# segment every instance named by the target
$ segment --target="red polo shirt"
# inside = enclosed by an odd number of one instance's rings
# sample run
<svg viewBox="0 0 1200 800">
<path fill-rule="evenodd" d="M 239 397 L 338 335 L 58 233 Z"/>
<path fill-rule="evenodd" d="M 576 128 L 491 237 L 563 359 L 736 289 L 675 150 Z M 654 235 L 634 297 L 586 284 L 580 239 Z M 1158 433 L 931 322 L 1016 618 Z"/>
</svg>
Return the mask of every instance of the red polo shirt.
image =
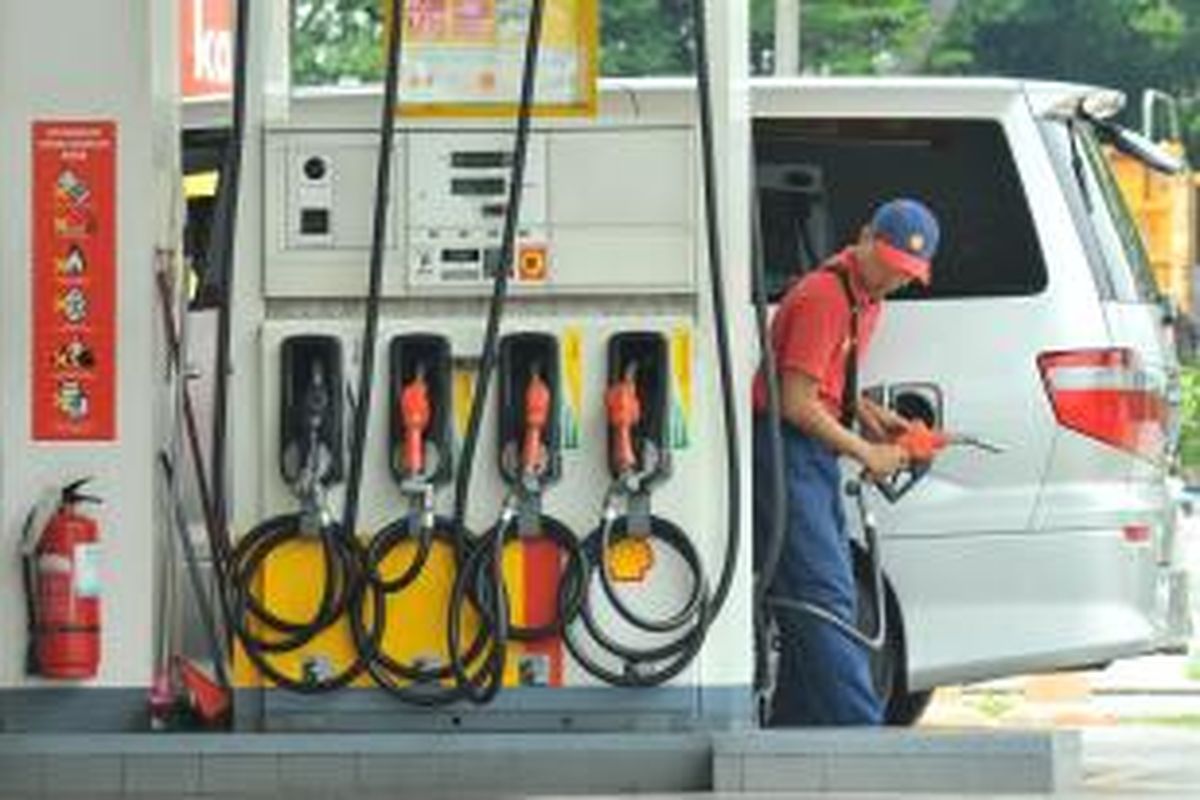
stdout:
<svg viewBox="0 0 1200 800">
<path fill-rule="evenodd" d="M 845 374 L 845 358 L 850 346 L 851 307 L 835 269 L 847 270 L 859 306 L 858 359 L 861 365 L 879 320 L 883 304 L 870 298 L 860 283 L 858 261 L 851 248 L 837 254 L 821 268 L 808 273 L 791 287 L 780 301 L 771 323 L 770 339 L 780 372 L 799 371 L 819 382 L 819 397 L 835 417 L 840 416 Z M 766 411 L 766 381 L 760 370 L 753 383 L 753 406 L 756 411 Z"/>
</svg>

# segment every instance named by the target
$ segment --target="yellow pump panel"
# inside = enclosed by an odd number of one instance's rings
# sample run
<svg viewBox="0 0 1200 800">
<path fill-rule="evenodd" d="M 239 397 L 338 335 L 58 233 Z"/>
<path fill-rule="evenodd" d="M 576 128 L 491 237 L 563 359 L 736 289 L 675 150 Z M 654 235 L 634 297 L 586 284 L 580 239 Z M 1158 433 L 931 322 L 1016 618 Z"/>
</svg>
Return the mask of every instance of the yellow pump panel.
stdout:
<svg viewBox="0 0 1200 800">
<path fill-rule="evenodd" d="M 419 660 L 448 664 L 446 626 L 447 609 L 456 573 L 453 550 L 444 543 L 435 541 L 421 575 L 408 587 L 390 596 L 387 602 L 387 623 L 383 637 L 382 651 L 396 662 L 409 663 Z M 271 552 L 260 573 L 255 595 L 271 613 L 287 621 L 303 621 L 315 615 L 324 587 L 323 551 L 318 539 L 296 540 Z M 273 667 L 295 681 L 301 681 L 307 669 L 315 665 L 333 676 L 351 664 L 356 650 L 348 623 L 344 621 L 323 631 L 304 647 L 268 658 Z M 518 624 L 525 622 L 525 568 L 522 548 L 515 544 L 505 549 L 503 564 L 511 617 Z M 234 675 L 237 688 L 264 688 L 271 682 L 260 674 L 239 644 L 234 650 Z M 407 542 L 396 547 L 383 562 L 381 572 L 384 580 L 400 577 L 416 554 L 416 543 Z M 506 687 L 520 683 L 519 662 L 525 648 L 514 642 L 509 647 L 505 670 Z M 469 609 L 464 612 L 462 634 L 464 651 L 478 628 L 475 613 Z M 374 684 L 365 673 L 354 685 L 366 687 Z"/>
</svg>

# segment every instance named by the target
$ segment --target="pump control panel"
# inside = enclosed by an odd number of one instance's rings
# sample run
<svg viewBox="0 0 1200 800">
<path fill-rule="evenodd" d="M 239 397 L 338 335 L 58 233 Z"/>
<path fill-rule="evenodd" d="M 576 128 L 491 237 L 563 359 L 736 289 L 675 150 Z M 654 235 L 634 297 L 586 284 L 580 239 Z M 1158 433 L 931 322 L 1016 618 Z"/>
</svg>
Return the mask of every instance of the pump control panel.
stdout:
<svg viewBox="0 0 1200 800">
<path fill-rule="evenodd" d="M 458 133 L 452 137 L 433 132 L 415 132 L 410 135 L 409 157 L 408 274 L 411 286 L 488 286 L 500 268 L 503 230 L 508 209 L 513 155 L 513 135 L 487 132 Z M 546 138 L 534 135 L 529 142 L 517 242 L 509 267 L 514 279 L 536 279 L 526 270 L 518 274 L 514 267 L 531 251 L 545 252 L 547 237 Z"/>
<path fill-rule="evenodd" d="M 695 134 L 687 126 L 663 126 L 595 129 L 545 128 L 534 131 L 529 141 L 520 213 L 509 269 L 513 293 L 526 295 L 685 294 L 696 291 L 696 258 L 701 249 Z M 415 128 L 398 132 L 383 283 L 384 294 L 392 298 L 487 296 L 502 261 L 502 242 L 510 195 L 514 140 L 512 130 Z M 268 130 L 265 200 L 265 293 L 272 298 L 343 298 L 364 296 L 378 142 L 368 130 Z"/>
</svg>

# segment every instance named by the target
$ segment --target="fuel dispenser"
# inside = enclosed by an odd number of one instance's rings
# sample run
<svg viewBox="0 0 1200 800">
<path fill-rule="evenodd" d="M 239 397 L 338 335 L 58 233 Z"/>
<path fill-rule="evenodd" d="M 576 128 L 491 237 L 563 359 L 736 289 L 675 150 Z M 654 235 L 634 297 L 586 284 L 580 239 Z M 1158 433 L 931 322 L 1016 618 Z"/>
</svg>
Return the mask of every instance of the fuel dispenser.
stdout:
<svg viewBox="0 0 1200 800">
<path fill-rule="evenodd" d="M 516 133 L 480 124 L 456 129 L 394 116 L 399 48 L 391 48 L 376 150 L 364 101 L 336 128 L 307 125 L 299 100 L 289 123 L 268 129 L 265 140 L 263 304 L 245 308 L 229 278 L 226 314 L 258 326 L 263 395 L 244 383 L 225 404 L 235 427 L 261 434 L 230 447 L 235 475 L 260 454 L 278 453 L 278 470 L 264 470 L 255 505 L 273 515 L 237 540 L 223 596 L 237 639 L 235 674 L 241 691 L 257 693 L 257 716 L 237 723 L 281 729 L 303 722 L 317 693 L 324 719 L 410 729 L 447 726 L 562 727 L 596 714 L 618 727 L 712 715 L 724 720 L 749 717 L 748 641 L 737 658 L 703 657 L 705 642 L 743 573 L 737 568 L 743 491 L 721 244 L 716 228 L 712 109 L 704 103 L 699 138 L 693 125 L 625 117 L 599 125 L 532 119 L 542 3 L 532 3 Z M 630 192 L 630 177 L 652 171 L 662 178 Z M 370 266 L 365 293 L 358 259 L 369 246 Z M 726 536 L 715 536 L 711 522 L 724 512 Z M 614 698 L 609 685 L 640 690 Z M 390 41 L 401 45 L 394 14 Z M 361 336 L 347 321 L 363 316 Z"/>
<path fill-rule="evenodd" d="M 730 355 L 749 333 L 742 323 L 726 330 L 724 287 L 741 283 L 720 271 L 725 249 L 716 233 L 713 108 L 706 104 L 704 125 L 611 105 L 597 122 L 533 116 L 536 93 L 559 90 L 536 82 L 543 2 L 531 3 L 518 120 L 460 124 L 395 116 L 404 3 L 390 0 L 394 22 L 383 108 L 367 94 L 350 98 L 330 117 L 322 99 L 275 96 L 268 59 L 247 57 L 284 4 L 235 1 L 233 121 L 222 172 L 206 282 L 220 302 L 210 458 L 202 471 L 212 495 L 203 509 L 216 594 L 234 667 L 235 725 L 274 728 L 311 724 L 313 709 L 342 728 L 368 717 L 394 727 L 563 727 L 593 716 L 603 728 L 746 717 L 747 658 L 702 643 L 746 631 L 745 569 L 737 566 L 743 488 Z M 148 629 L 152 595 L 154 437 L 168 415 L 146 414 L 146 394 L 124 390 L 111 409 L 120 426 L 75 451 L 74 463 L 106 485 L 105 539 L 123 580 L 106 591 L 97 680 L 106 687 L 146 686 L 154 659 L 134 632 Z M 128 48 L 67 47 L 73 79 L 62 117 L 99 106 L 113 109 L 96 128 L 118 152 L 115 263 L 137 263 L 152 251 L 169 260 L 169 199 L 155 192 L 159 136 L 148 63 L 172 67 L 169 4 L 138 3 L 148 29 Z M 120 280 L 120 369 L 103 357 L 64 361 L 74 371 L 130 378 L 157 375 L 153 311 L 128 300 L 151 292 L 151 276 L 127 273 Z M 5 470 L 3 497 L 27 496 L 45 481 L 52 445 L 20 441 L 30 410 L 17 402 L 4 422 L 5 463 L 37 463 L 28 477 Z M 5 7 L 5 28 L 48 40 L 65 6 L 56 0 L 44 9 Z M 36 80 L 9 92 L 0 123 L 27 132 L 41 103 Z M 125 43 L 129 27 L 104 3 L 78 17 L 98 40 Z M 14 75 L 38 60 L 12 48 L 0 57 Z M 18 328 L 24 319 L 27 291 L 3 299 Z M 104 266 L 84 245 L 86 266 L 67 248 L 72 271 Z M 25 363 L 27 340 L 14 336 L 19 352 L 3 349 L 5 364 Z M 136 198 L 158 198 L 152 216 L 127 206 Z M 23 687 L 18 665 L 0 674 L 5 686 Z M 16 214 L 10 241 L 21 241 L 30 220 Z M 252 208 L 263 224 L 238 224 L 239 209 Z M 701 37 L 702 89 L 707 97 L 707 54 Z M 194 461 L 204 462 L 194 430 L 188 430 Z M 645 691 L 611 693 L 608 683 Z M 710 28 L 698 3 L 700 35 Z M 708 523 L 724 517 L 724 537 Z M 163 224 L 130 225 L 148 215 Z"/>
<path fill-rule="evenodd" d="M 604 499 L 600 524 L 583 543 L 588 566 L 580 617 L 586 634 L 607 659 L 619 661 L 618 669 L 591 655 L 578 637 L 567 638 L 572 654 L 589 673 L 611 685 L 633 687 L 658 685 L 673 677 L 686 667 L 702 644 L 710 593 L 703 560 L 688 534 L 668 520 L 651 512 L 652 490 L 670 476 L 670 450 L 667 440 L 670 365 L 666 338 L 658 332 L 630 331 L 611 336 L 608 347 L 608 387 L 605 398 L 608 427 L 608 468 L 613 480 Z M 655 567 L 657 550 L 668 550 L 686 566 L 686 600 L 674 612 L 649 616 L 624 599 L 622 587 L 643 584 Z M 596 612 L 590 591 L 593 582 L 598 583 L 619 624 L 652 638 L 653 644 L 631 645 L 605 629 Z"/>
</svg>

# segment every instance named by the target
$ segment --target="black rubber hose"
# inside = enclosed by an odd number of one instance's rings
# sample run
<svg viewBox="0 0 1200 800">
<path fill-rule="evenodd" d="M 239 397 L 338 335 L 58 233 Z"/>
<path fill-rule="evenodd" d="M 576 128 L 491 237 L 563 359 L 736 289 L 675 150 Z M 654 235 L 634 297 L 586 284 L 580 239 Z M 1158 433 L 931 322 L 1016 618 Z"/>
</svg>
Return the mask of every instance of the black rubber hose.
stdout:
<svg viewBox="0 0 1200 800">
<path fill-rule="evenodd" d="M 479 545 L 470 549 L 460 567 L 453 586 L 447 617 L 447 651 L 450 656 L 450 664 L 458 688 L 464 698 L 476 704 L 487 704 L 497 695 L 502 686 L 509 636 L 508 626 L 509 620 L 507 596 L 503 589 L 502 562 L 502 527 L 498 525 L 483 537 Z M 492 570 L 491 581 L 501 589 L 491 593 L 493 605 L 486 616 L 482 607 L 476 606 L 480 616 L 479 630 L 487 634 L 488 648 L 482 663 L 473 675 L 470 671 L 471 660 L 460 649 L 462 616 L 467 604 L 471 602 L 472 579 L 484 565 Z M 491 620 L 490 625 L 484 621 L 485 617 Z"/>
<path fill-rule="evenodd" d="M 233 103 L 230 140 L 227 145 L 219 185 L 211 247 L 214 252 L 207 262 L 219 279 L 216 356 L 217 362 L 214 378 L 214 403 L 213 434 L 210 474 L 212 486 L 212 515 L 218 540 L 212 552 L 228 554 L 232 549 L 229 540 L 229 513 L 227 497 L 227 453 L 229 377 L 231 371 L 232 299 L 236 269 L 236 235 L 245 131 L 247 84 L 247 54 L 251 12 L 249 0 L 236 0 L 236 20 L 233 61 Z"/>
<path fill-rule="evenodd" d="M 315 694 L 333 691 L 349 685 L 366 671 L 366 663 L 361 655 L 334 675 L 327 677 L 295 678 L 283 672 L 272 663 L 271 657 L 300 649 L 342 619 L 347 609 L 355 605 L 368 583 L 359 573 L 362 557 L 354 538 L 341 535 L 335 526 L 320 533 L 323 555 L 324 585 L 318 607 L 309 619 L 296 621 L 283 618 L 264 606 L 251 588 L 258 584 L 261 571 L 272 552 L 295 541 L 311 541 L 311 535 L 303 531 L 301 514 L 285 514 L 266 520 L 239 540 L 234 552 L 225 602 L 244 652 L 260 673 L 278 686 L 303 694 Z M 376 643 L 382 636 L 382 618 L 375 618 L 368 635 Z"/>
<path fill-rule="evenodd" d="M 718 360 L 726 459 L 727 484 L 726 551 L 715 591 L 709 596 L 704 567 L 697 554 L 693 562 L 694 547 L 677 527 L 658 519 L 656 531 L 674 531 L 659 538 L 672 542 L 677 531 L 680 544 L 677 548 L 697 578 L 693 598 L 685 610 L 698 607 L 702 614 L 683 637 L 667 645 L 646 650 L 620 645 L 605 635 L 591 611 L 588 586 L 584 588 L 580 614 L 589 633 L 606 650 L 625 661 L 625 672 L 617 673 L 598 664 L 572 637 L 569 629 L 565 638 L 571 652 L 589 672 L 605 681 L 623 686 L 657 685 L 680 673 L 698 655 L 709 629 L 724 606 L 735 578 L 741 543 L 741 456 L 724 279 L 724 263 L 719 214 L 719 189 L 717 177 L 705 4 L 702 0 L 692 0 L 692 18 L 695 39 L 703 176 L 705 224 L 708 256 L 710 295 Z M 636 615 L 618 599 L 601 564 L 601 584 L 618 612 L 628 623 L 648 631 L 672 630 L 671 625 L 682 625 L 686 618 L 654 621 Z M 606 556 L 605 536 L 593 536 L 593 566 Z M 678 653 L 678 658 L 664 668 L 638 675 L 648 665 Z"/>
<path fill-rule="evenodd" d="M 696 48 L 698 91 L 703 162 L 705 219 L 708 245 L 709 280 L 719 366 L 726 451 L 727 483 L 727 549 L 719 578 L 709 606 L 706 627 L 718 616 L 723 607 L 735 577 L 741 541 L 741 471 L 738 421 L 726 306 L 723 254 L 719 222 L 719 196 L 716 166 L 711 97 L 711 85 L 704 0 L 693 0 L 693 20 Z"/>
<path fill-rule="evenodd" d="M 767 639 L 769 611 L 768 594 L 782 558 L 786 525 L 787 506 L 785 493 L 781 390 L 777 361 L 770 337 L 768 297 L 757 170 L 752 156 L 751 168 L 752 258 L 753 277 L 752 288 L 756 327 L 760 351 L 760 372 L 765 380 L 767 407 L 766 419 L 768 444 L 768 475 L 771 494 L 770 516 L 765 533 L 766 551 L 757 567 L 754 584 L 755 689 L 764 689 L 768 682 L 769 643 Z M 756 481 L 761 481 L 764 476 L 756 476 Z"/>
<path fill-rule="evenodd" d="M 490 300 L 479 369 L 456 475 L 453 520 L 456 531 L 463 528 L 469 502 L 470 482 L 483 416 L 498 355 L 498 335 L 504 312 L 523 195 L 523 188 L 535 93 L 537 66 L 544 12 L 544 0 L 532 0 L 525 51 L 515 145 L 499 261 Z"/>
<path fill-rule="evenodd" d="M 565 558 L 562 566 L 556 611 L 552 621 L 540 626 L 521 626 L 508 621 L 507 626 L 511 638 L 516 641 L 531 642 L 553 638 L 561 634 L 565 626 L 576 617 L 582 602 L 580 593 L 571 589 L 579 586 L 587 571 L 587 564 L 581 544 L 574 532 L 561 521 L 547 514 L 538 517 L 536 540 L 550 541 Z M 478 567 L 473 575 L 468 575 L 477 607 L 486 626 L 494 626 L 496 622 L 487 609 L 497 586 L 486 572 Z M 503 548 L 512 543 L 521 541 L 517 521 L 512 519 L 502 530 L 493 529 L 485 539 L 485 546 Z M 502 553 L 486 553 L 488 558 L 502 560 Z M 486 562 L 482 557 L 477 563 L 481 565 Z M 561 591 L 564 584 L 569 591 Z M 502 584 L 499 591 L 506 592 Z"/>
<path fill-rule="evenodd" d="M 467 541 L 466 519 L 474 458 L 481 430 L 482 420 L 498 355 L 499 328 L 504 312 L 523 195 L 523 188 L 536 85 L 537 66 L 544 14 L 544 0 L 532 0 L 525 47 L 516 135 L 500 257 L 489 306 L 479 370 L 455 480 L 453 531 L 461 543 Z M 492 700 L 502 684 L 507 641 L 507 605 L 502 591 L 493 592 L 491 615 L 498 628 L 490 632 L 493 642 L 480 673 L 471 676 L 459 647 L 460 616 L 468 597 L 469 576 L 474 570 L 463 563 L 456 581 L 448 614 L 448 640 L 452 669 L 466 697 L 476 704 Z M 498 555 L 503 547 L 497 545 L 495 562 L 491 566 L 496 584 L 503 584 Z M 481 545 L 465 558 L 466 563 L 479 558 L 485 547 Z"/>
<path fill-rule="evenodd" d="M 694 619 L 700 606 L 708 601 L 705 595 L 707 588 L 703 573 L 703 564 L 693 546 L 688 541 L 688 551 L 683 557 L 693 574 L 693 587 L 687 602 L 676 612 L 664 618 L 650 618 L 637 612 L 623 600 L 612 579 L 605 556 L 613 545 L 634 536 L 628 530 L 629 520 L 627 516 L 618 518 L 610 522 L 606 521 L 590 535 L 588 539 L 599 538 L 599 555 L 595 564 L 603 591 L 619 616 L 633 626 L 650 633 L 670 633 L 676 631 Z M 651 541 L 662 538 L 663 527 L 677 527 L 663 519 L 651 515 L 649 529 L 645 534 Z"/>
<path fill-rule="evenodd" d="M 346 686 L 365 671 L 368 663 L 362 652 L 340 673 L 328 678 L 297 680 L 277 670 L 266 655 L 296 651 L 347 616 L 368 589 L 361 550 L 355 534 L 367 428 L 371 401 L 378 320 L 394 140 L 394 121 L 404 0 L 391 0 L 392 15 L 387 38 L 387 67 L 381 125 L 368 292 L 358 402 L 353 421 L 350 462 L 342 524 L 325 527 L 320 533 L 325 579 L 317 612 L 310 619 L 297 622 L 283 619 L 264 606 L 250 589 L 268 558 L 281 547 L 304 536 L 300 515 L 287 515 L 268 520 L 245 536 L 234 550 L 230 566 L 228 604 L 233 625 L 248 657 L 263 674 L 285 688 L 304 693 L 328 692 Z M 381 616 L 373 620 L 368 641 L 378 643 L 385 622 Z M 252 631 L 253 623 L 267 631 L 265 636 Z M 225 293 L 226 306 L 229 300 L 228 284 Z M 228 355 L 227 342 L 222 354 Z"/>
<path fill-rule="evenodd" d="M 397 520 L 379 532 L 369 546 L 365 559 L 370 585 L 353 607 L 351 617 L 352 630 L 357 649 L 366 662 L 368 672 L 379 687 L 406 703 L 427 707 L 445 706 L 465 698 L 459 686 L 444 687 L 441 683 L 454 677 L 453 668 L 448 664 L 433 666 L 396 661 L 382 647 L 387 628 L 387 602 L 389 597 L 403 591 L 419 578 L 435 545 L 439 544 L 458 551 L 458 542 L 450 532 L 450 520 L 437 517 L 432 530 L 417 532 L 417 553 L 400 577 L 389 581 L 381 578 L 382 563 L 394 549 L 414 539 L 409 517 Z M 477 630 L 463 658 L 471 664 L 484 650 L 488 636 L 482 624 Z M 372 624 L 366 625 L 365 616 L 369 607 Z"/>
<path fill-rule="evenodd" d="M 612 685 L 631 688 L 657 686 L 675 677 L 686 669 L 702 648 L 710 617 L 708 605 L 710 594 L 701 557 L 688 536 L 675 525 L 659 517 L 652 517 L 649 536 L 675 551 L 685 563 L 696 582 L 692 594 L 698 601 L 687 604 L 695 608 L 690 624 L 674 639 L 664 643 L 647 646 L 635 646 L 622 643 L 606 632 L 596 618 L 591 599 L 591 586 L 598 570 L 603 575 L 602 560 L 606 551 L 601 530 L 594 531 L 583 544 L 588 567 L 581 587 L 574 588 L 565 580 L 560 591 L 578 591 L 581 599 L 578 617 L 591 642 L 590 646 L 582 640 L 571 625 L 564 632 L 563 641 L 577 663 L 594 676 Z M 608 667 L 593 653 L 594 648 L 622 665 L 620 670 Z M 613 527 L 612 540 L 619 542 L 631 535 L 625 526 Z"/>
<path fill-rule="evenodd" d="M 394 153 L 395 117 L 405 4 L 404 0 L 390 0 L 390 16 L 386 43 L 387 59 L 380 124 L 379 156 L 377 167 L 368 289 L 356 410 L 354 415 L 349 464 L 341 529 L 344 536 L 355 537 L 368 425 L 373 391 L 375 358 L 377 345 L 379 308 L 382 291 L 383 260 L 386 243 L 388 210 L 390 205 L 392 163 Z"/>
</svg>

